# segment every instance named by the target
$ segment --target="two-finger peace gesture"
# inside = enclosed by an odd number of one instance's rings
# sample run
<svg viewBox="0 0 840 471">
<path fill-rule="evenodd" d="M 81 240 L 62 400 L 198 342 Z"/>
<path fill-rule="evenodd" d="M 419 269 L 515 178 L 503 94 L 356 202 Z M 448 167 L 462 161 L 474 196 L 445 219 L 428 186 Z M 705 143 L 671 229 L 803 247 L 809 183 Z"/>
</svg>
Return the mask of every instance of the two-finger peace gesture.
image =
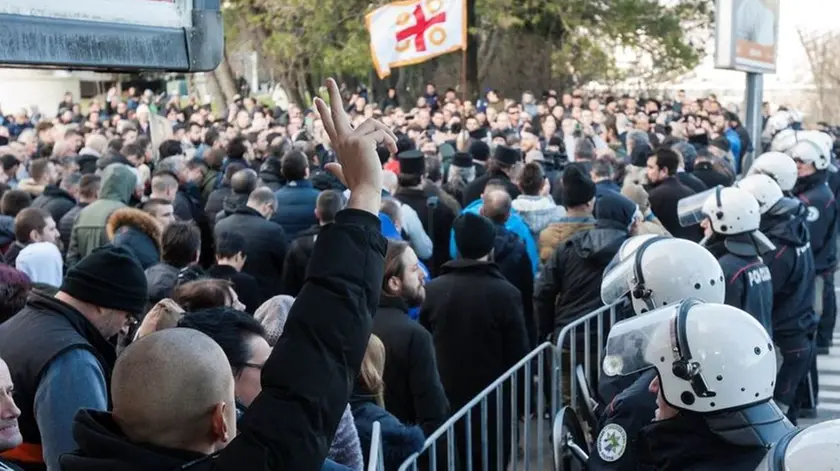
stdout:
<svg viewBox="0 0 840 471">
<path fill-rule="evenodd" d="M 377 214 L 379 210 L 379 203 L 382 186 L 382 168 L 376 149 L 377 144 L 384 144 L 392 153 L 396 153 L 396 137 L 384 124 L 376 120 L 369 118 L 353 130 L 344 107 L 337 84 L 333 79 L 327 79 L 330 102 L 329 107 L 321 98 L 315 98 L 314 102 L 337 157 L 338 162 L 327 164 L 327 169 L 342 181 L 351 191 L 351 206 Z M 375 201 L 370 201 L 362 207 L 358 206 L 363 200 L 372 198 L 375 193 Z"/>
</svg>

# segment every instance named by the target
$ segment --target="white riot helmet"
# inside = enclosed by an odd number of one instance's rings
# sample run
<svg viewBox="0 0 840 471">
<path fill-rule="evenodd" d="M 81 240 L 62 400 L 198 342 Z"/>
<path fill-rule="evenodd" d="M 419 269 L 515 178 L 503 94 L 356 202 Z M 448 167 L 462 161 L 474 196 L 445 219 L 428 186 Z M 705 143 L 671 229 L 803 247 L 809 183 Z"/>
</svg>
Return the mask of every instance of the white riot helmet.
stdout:
<svg viewBox="0 0 840 471">
<path fill-rule="evenodd" d="M 776 134 L 791 127 L 795 122 L 801 122 L 801 116 L 797 113 L 789 111 L 778 111 L 768 118 L 762 134 L 762 139 L 766 142 L 768 142 L 774 138 Z"/>
<path fill-rule="evenodd" d="M 757 467 L 755 471 L 787 471 L 810 470 L 819 471 L 840 469 L 840 425 L 840 420 L 831 420 L 793 431 L 781 439 L 769 450 L 761 464 Z"/>
<path fill-rule="evenodd" d="M 669 237 L 644 235 L 633 237 L 624 242 L 618 253 L 618 262 L 606 269 L 601 286 L 602 301 L 608 305 L 629 294 L 636 314 L 643 314 L 665 306 L 676 304 L 687 298 L 695 298 L 704 302 L 723 303 L 725 298 L 725 282 L 723 272 L 717 260 L 707 249 L 689 240 Z"/>
<path fill-rule="evenodd" d="M 757 230 L 760 224 L 760 215 L 759 204 L 749 192 L 738 188 L 718 186 L 697 194 L 683 198 L 678 203 L 678 213 L 681 226 L 686 227 L 696 225 L 708 218 L 715 233 L 722 235 L 732 235 L 746 233 Z"/>
<path fill-rule="evenodd" d="M 710 413 L 742 408 L 764 402 L 772 398 L 776 376 L 776 358 L 772 341 L 765 328 L 754 318 L 742 310 L 723 304 L 702 303 L 698 300 L 688 299 L 679 304 L 667 306 L 642 316 L 638 316 L 616 323 L 609 332 L 602 372 L 608 376 L 627 375 L 652 367 L 657 370 L 663 399 L 674 408 L 701 413 Z"/>
<path fill-rule="evenodd" d="M 787 151 L 788 155 L 795 161 L 799 160 L 806 163 L 812 163 L 817 170 L 825 170 L 830 166 L 831 162 L 830 150 L 826 152 L 820 144 L 811 139 L 801 139 L 792 147 Z"/>
<path fill-rule="evenodd" d="M 758 203 L 760 214 L 765 214 L 780 201 L 784 198 L 784 194 L 776 181 L 766 175 L 758 174 L 749 175 L 736 183 L 737 187 L 750 193 Z"/>
<path fill-rule="evenodd" d="M 748 175 L 761 174 L 767 175 L 774 179 L 783 191 L 791 191 L 795 185 L 798 175 L 796 164 L 790 156 L 781 152 L 768 152 L 759 156 L 753 163 L 748 172 Z"/>
</svg>

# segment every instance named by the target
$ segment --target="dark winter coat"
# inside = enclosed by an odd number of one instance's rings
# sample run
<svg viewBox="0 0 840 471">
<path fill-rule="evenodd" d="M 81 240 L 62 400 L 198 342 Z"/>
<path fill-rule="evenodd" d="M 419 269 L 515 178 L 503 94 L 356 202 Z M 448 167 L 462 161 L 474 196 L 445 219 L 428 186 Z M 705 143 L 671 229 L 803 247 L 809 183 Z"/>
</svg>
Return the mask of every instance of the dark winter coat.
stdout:
<svg viewBox="0 0 840 471">
<path fill-rule="evenodd" d="M 145 270 L 148 287 L 150 305 L 154 305 L 162 299 L 171 297 L 173 291 L 178 282 L 178 277 L 181 270 L 164 262 L 161 262 Z"/>
<path fill-rule="evenodd" d="M 14 224 L 14 218 L 6 215 L 0 215 L 0 252 L 4 252 L 15 241 Z"/>
<path fill-rule="evenodd" d="M 507 281 L 511 283 L 521 294 L 523 310 L 523 318 L 528 335 L 529 345 L 532 348 L 536 347 L 536 327 L 533 312 L 533 301 L 534 275 L 530 259 L 523 241 L 514 233 L 505 229 L 504 225 L 496 225 L 496 237 L 494 247 L 494 261 L 498 266 L 500 271 Z"/>
<path fill-rule="evenodd" d="M 320 192 L 314 188 L 309 180 L 290 181 L 275 193 L 277 201 L 277 209 L 272 220 L 282 226 L 288 238 L 293 239 L 300 232 L 318 223 L 314 212 L 317 198 Z"/>
<path fill-rule="evenodd" d="M 463 259 L 449 262 L 443 266 L 441 275 L 426 285 L 426 300 L 422 306 L 419 321 L 432 335 L 440 373 L 452 410 L 457 411 L 528 353 L 529 348 L 523 313 L 521 293 L 506 280 L 495 263 Z M 482 469 L 481 446 L 475 446 L 481 438 L 481 414 L 473 413 L 470 425 L 472 440 L 472 461 L 474 469 Z M 493 458 L 486 469 L 496 470 L 496 450 L 501 449 L 506 464 L 510 456 L 510 433 L 504 433 L 502 443 L 497 443 L 494 434 L 488 434 L 489 456 Z M 506 386 L 502 393 L 502 430 L 511 430 L 510 389 Z M 462 420 L 456 430 L 458 452 L 462 466 L 466 461 L 466 430 Z M 499 419 L 495 406 L 488 407 L 487 430 L 496 430 Z M 488 404 L 497 404 L 496 393 L 489 395 Z"/>
<path fill-rule="evenodd" d="M 223 265 L 213 265 L 207 270 L 206 274 L 212 278 L 228 280 L 233 283 L 233 287 L 239 299 L 246 307 L 246 312 L 253 314 L 262 304 L 265 300 L 261 293 L 256 279 L 252 276 L 246 273 L 237 271 L 234 267 Z"/>
<path fill-rule="evenodd" d="M 309 282 L 296 301 L 282 336 L 262 370 L 263 391 L 250 406 L 238 423 L 239 434 L 213 460 L 200 454 L 131 443 L 120 430 L 110 413 L 82 410 L 77 416 L 73 432 L 81 449 L 61 457 L 61 471 L 172 471 L 196 460 L 201 460 L 185 468 L 192 471 L 295 470 L 316 470 L 322 465 L 351 393 L 352 378 L 356 378 L 367 347 L 372 320 L 382 281 L 386 241 L 379 233 L 379 218 L 358 210 L 344 210 L 338 214 L 336 223 L 322 233 L 312 262 Z"/>
<path fill-rule="evenodd" d="M 799 178 L 792 192 L 808 207 L 807 222 L 810 235 L 810 244 L 814 255 L 815 269 L 818 274 L 834 270 L 837 265 L 837 249 L 836 242 L 837 238 L 838 210 L 834 195 L 826 183 L 826 171 L 820 171 L 808 177 Z"/>
<path fill-rule="evenodd" d="M 668 232 L 675 237 L 691 240 L 697 242 L 702 239 L 702 234 L 698 226 L 682 227 L 679 222 L 677 210 L 679 200 L 685 197 L 695 194 L 695 191 L 684 185 L 674 175 L 659 183 L 655 186 L 648 190 L 649 196 L 650 208 Z"/>
<path fill-rule="evenodd" d="M 385 471 L 396 471 L 399 467 L 408 457 L 422 449 L 425 439 L 422 429 L 414 425 L 401 423 L 395 416 L 373 402 L 372 398 L 356 395 L 351 400 L 351 406 L 362 449 L 367 453 L 371 448 L 374 422 L 380 422 L 381 442 Z"/>
<path fill-rule="evenodd" d="M 246 239 L 246 261 L 242 271 L 256 278 L 264 300 L 282 293 L 281 283 L 283 266 L 287 249 L 287 239 L 281 226 L 265 219 L 259 212 L 246 206 L 216 224 L 215 231 L 216 237 L 223 232 L 232 232 L 240 234 Z"/>
<path fill-rule="evenodd" d="M 403 300 L 382 294 L 374 319 L 372 333 L 381 338 L 386 350 L 386 362 L 383 376 L 385 384 L 385 401 L 389 411 L 402 422 L 419 425 L 428 435 L 434 432 L 448 417 L 449 409 L 446 395 L 439 376 L 431 334 L 408 316 L 408 307 Z"/>
<path fill-rule="evenodd" d="M 450 259 L 449 244 L 452 225 L 458 214 L 460 208 L 453 208 L 448 205 L 429 188 L 399 188 L 394 196 L 400 202 L 409 206 L 416 212 L 426 232 L 429 236 L 433 245 L 433 252 L 432 259 L 424 261 L 431 272 L 432 276 L 436 276 L 440 271 L 441 266 Z"/>
<path fill-rule="evenodd" d="M 140 210 L 132 208 L 124 208 L 114 211 L 108 221 L 106 228 L 107 235 L 112 244 L 126 248 L 137 258 L 144 270 L 160 262 L 161 239 L 161 229 L 153 217 Z"/>
<path fill-rule="evenodd" d="M 58 229 L 62 243 L 63 252 L 66 253 L 69 245 L 73 227 L 82 209 L 86 207 L 89 203 L 79 203 L 68 211 L 57 223 Z M 2 233 L 2 229 L 0 229 L 0 233 Z"/>
<path fill-rule="evenodd" d="M 713 188 L 719 185 L 721 186 L 728 187 L 733 184 L 732 178 L 730 176 L 715 170 L 712 162 L 698 162 L 691 173 L 705 184 L 707 188 Z"/>
<path fill-rule="evenodd" d="M 282 275 L 282 293 L 295 298 L 302 288 L 305 280 L 306 270 L 314 248 L 318 233 L 320 232 L 320 226 L 314 226 L 298 234 L 298 236 L 290 245 L 285 258 Z"/>
<path fill-rule="evenodd" d="M 703 181 L 693 174 L 689 172 L 678 172 L 677 177 L 680 182 L 691 189 L 696 193 L 700 193 L 707 190 L 708 186 Z"/>
<path fill-rule="evenodd" d="M 225 199 L 233 193 L 230 186 L 224 186 L 214 190 L 210 194 L 204 207 L 204 211 L 208 221 L 215 222 L 216 220 L 216 215 L 223 210 Z"/>
<path fill-rule="evenodd" d="M 51 215 L 56 224 L 60 221 L 62 217 L 76 205 L 76 201 L 74 197 L 64 190 L 54 185 L 48 185 L 40 196 L 34 199 L 30 207 L 44 209 Z"/>
<path fill-rule="evenodd" d="M 763 255 L 764 262 L 770 269 L 773 288 L 773 303 L 772 318 L 774 337 L 800 337 L 814 332 L 818 321 L 814 308 L 815 273 L 813 253 L 810 248 L 809 235 L 805 219 L 808 212 L 804 205 L 800 205 L 792 211 L 774 215 L 772 209 L 762 217 L 760 229 L 777 248 Z M 794 198 L 789 201 L 798 202 Z"/>
</svg>

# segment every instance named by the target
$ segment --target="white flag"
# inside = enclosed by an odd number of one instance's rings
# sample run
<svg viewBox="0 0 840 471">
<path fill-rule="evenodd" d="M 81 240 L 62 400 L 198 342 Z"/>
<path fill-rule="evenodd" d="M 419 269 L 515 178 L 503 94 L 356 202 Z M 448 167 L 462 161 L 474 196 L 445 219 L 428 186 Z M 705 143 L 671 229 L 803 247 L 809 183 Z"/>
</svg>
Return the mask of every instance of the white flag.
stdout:
<svg viewBox="0 0 840 471">
<path fill-rule="evenodd" d="M 376 9 L 366 16 L 366 23 L 371 39 L 371 51 L 373 64 L 380 79 L 389 76 L 392 68 L 420 63 L 440 55 L 466 49 L 467 39 L 467 27 L 466 0 L 409 0 L 394 2 Z"/>
</svg>

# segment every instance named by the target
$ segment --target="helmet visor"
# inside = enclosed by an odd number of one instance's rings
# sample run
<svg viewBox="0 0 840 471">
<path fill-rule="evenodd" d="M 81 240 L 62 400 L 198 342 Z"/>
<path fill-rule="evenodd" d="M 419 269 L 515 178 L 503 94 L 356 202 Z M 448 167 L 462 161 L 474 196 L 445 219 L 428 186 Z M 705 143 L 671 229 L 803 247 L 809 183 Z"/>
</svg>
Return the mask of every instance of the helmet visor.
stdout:
<svg viewBox="0 0 840 471">
<path fill-rule="evenodd" d="M 642 316 L 636 316 L 617 323 L 611 329 L 608 337 L 603 365 L 603 373 L 608 376 L 623 376 L 635 373 L 653 366 L 656 359 L 652 358 L 655 353 L 662 350 L 663 343 L 670 345 L 675 345 L 674 328 L 678 305 L 672 305 L 651 312 Z M 669 365 L 673 362 L 674 358 L 666 358 L 665 362 Z"/>
<path fill-rule="evenodd" d="M 683 227 L 688 227 L 696 225 L 703 221 L 707 216 L 703 211 L 703 207 L 708 199 L 716 195 L 720 188 L 720 186 L 683 198 L 678 201 L 677 211 L 680 225 Z"/>
<path fill-rule="evenodd" d="M 612 264 L 605 269 L 601 285 L 601 297 L 602 301 L 605 305 L 609 305 L 619 300 L 629 293 L 632 285 L 635 284 L 635 276 L 634 272 L 635 260 L 635 256 L 627 256 L 624 260 L 617 263 Z"/>
</svg>

